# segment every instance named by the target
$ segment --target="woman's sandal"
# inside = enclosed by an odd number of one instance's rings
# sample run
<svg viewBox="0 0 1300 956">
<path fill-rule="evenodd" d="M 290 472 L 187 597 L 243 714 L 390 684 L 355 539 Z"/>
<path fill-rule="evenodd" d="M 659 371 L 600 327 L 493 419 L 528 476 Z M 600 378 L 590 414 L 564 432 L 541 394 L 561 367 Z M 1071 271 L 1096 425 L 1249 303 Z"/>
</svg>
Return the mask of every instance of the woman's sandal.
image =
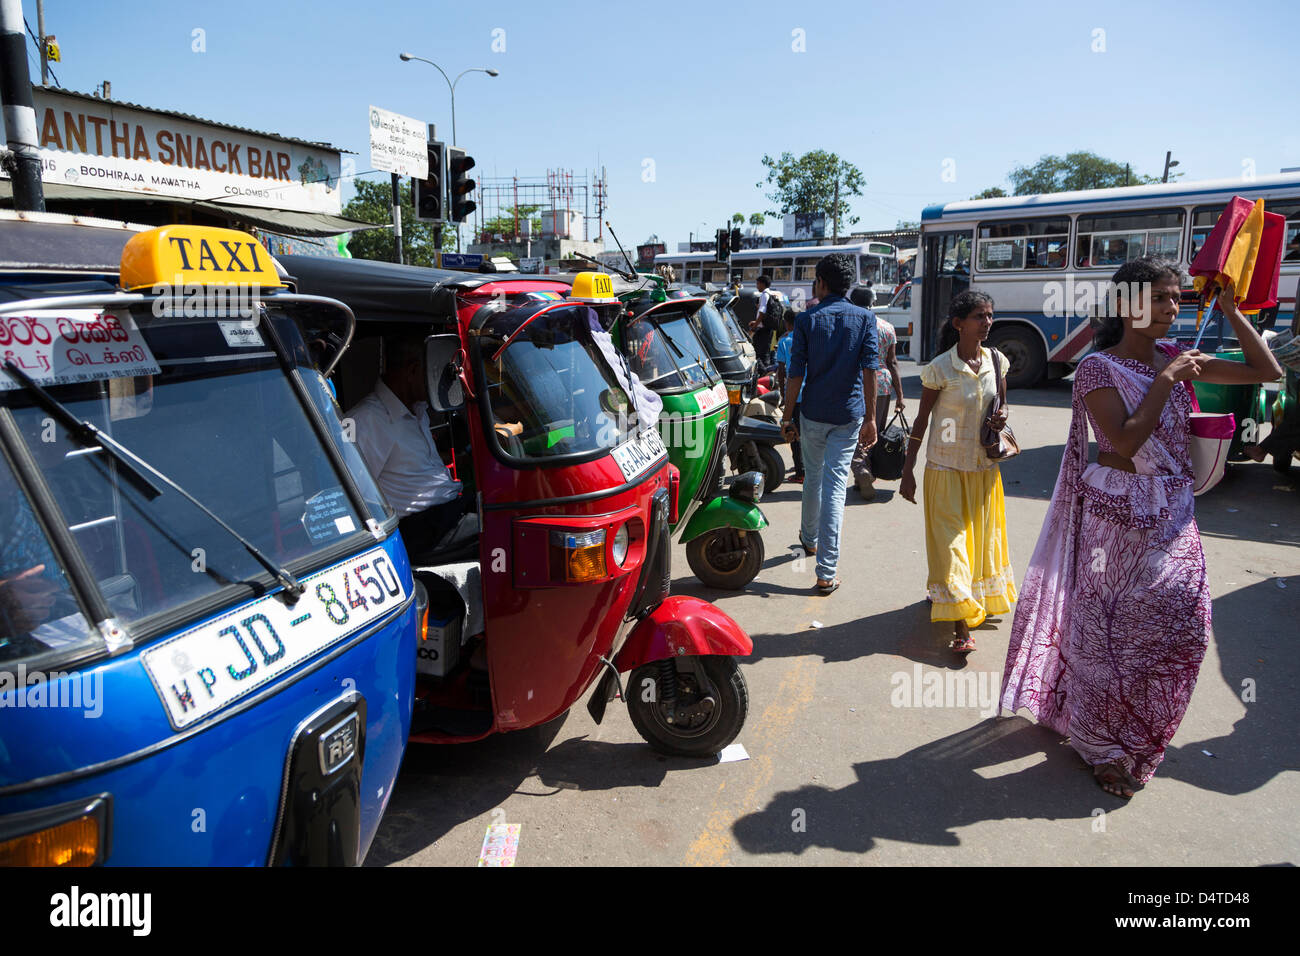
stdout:
<svg viewBox="0 0 1300 956">
<path fill-rule="evenodd" d="M 1094 766 L 1094 776 L 1099 785 L 1106 792 L 1124 799 L 1130 799 L 1138 790 L 1142 789 L 1142 784 L 1120 766 L 1114 763 Z"/>
<path fill-rule="evenodd" d="M 960 654 L 968 654 L 977 649 L 973 638 L 968 635 L 964 638 L 954 638 L 950 643 L 950 649 L 954 652 Z"/>
<path fill-rule="evenodd" d="M 824 596 L 832 593 L 840 587 L 841 583 L 840 579 L 837 578 L 830 582 L 825 582 L 818 580 L 815 585 L 815 592 Z"/>
</svg>

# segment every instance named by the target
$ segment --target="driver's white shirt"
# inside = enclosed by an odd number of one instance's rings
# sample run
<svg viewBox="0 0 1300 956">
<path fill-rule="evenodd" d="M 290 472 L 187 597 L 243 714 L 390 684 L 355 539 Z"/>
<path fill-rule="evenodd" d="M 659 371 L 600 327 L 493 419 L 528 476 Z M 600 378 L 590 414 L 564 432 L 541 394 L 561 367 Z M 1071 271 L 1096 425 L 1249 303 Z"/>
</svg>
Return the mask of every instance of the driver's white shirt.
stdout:
<svg viewBox="0 0 1300 956">
<path fill-rule="evenodd" d="M 453 500 L 461 494 L 461 483 L 453 479 L 438 453 L 430 432 L 426 402 L 416 402 L 414 413 L 403 404 L 381 379 L 373 391 L 345 414 L 354 422 L 356 444 L 385 497 L 400 517 L 415 514 L 432 506 Z"/>
</svg>

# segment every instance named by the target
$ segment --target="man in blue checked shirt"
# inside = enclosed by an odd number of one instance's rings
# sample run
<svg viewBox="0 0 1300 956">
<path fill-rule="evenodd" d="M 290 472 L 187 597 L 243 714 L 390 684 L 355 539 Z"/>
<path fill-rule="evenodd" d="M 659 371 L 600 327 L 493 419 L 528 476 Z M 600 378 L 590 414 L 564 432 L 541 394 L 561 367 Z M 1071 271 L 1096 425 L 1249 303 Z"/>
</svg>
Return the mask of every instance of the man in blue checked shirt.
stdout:
<svg viewBox="0 0 1300 956">
<path fill-rule="evenodd" d="M 830 594 L 841 585 L 836 573 L 844 505 L 854 450 L 860 441 L 866 449 L 876 442 L 875 405 L 879 354 L 875 313 L 850 303 L 846 297 L 855 277 L 853 259 L 844 253 L 826 255 L 817 265 L 812 291 L 819 304 L 796 317 L 781 426 L 788 441 L 800 440 L 805 474 L 800 543 L 807 555 L 816 555 L 817 593 Z M 794 423 L 794 405 L 800 403 L 799 422 Z"/>
</svg>

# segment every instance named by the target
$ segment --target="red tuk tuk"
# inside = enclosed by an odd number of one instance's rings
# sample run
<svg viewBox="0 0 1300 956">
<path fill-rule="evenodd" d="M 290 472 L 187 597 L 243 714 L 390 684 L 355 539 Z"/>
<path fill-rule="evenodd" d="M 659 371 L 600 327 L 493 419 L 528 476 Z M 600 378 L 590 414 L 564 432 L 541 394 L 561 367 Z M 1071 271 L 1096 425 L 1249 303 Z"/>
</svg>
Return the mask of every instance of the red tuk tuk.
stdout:
<svg viewBox="0 0 1300 956">
<path fill-rule="evenodd" d="M 469 274 L 378 262 L 286 256 L 281 260 L 302 293 L 337 296 L 358 316 L 355 340 L 333 377 L 342 407 L 348 409 L 375 386 L 384 337 L 417 333 L 425 338 L 430 424 L 440 451 L 462 485 L 463 515 L 454 529 L 435 542 L 405 541 L 417 579 L 428 590 L 428 609 L 422 629 L 412 741 L 463 742 L 544 723 L 564 713 L 595 683 L 589 709 L 598 723 L 617 689 L 642 737 L 661 752 L 691 756 L 713 755 L 737 737 L 747 714 L 747 689 L 735 657 L 752 651 L 752 641 L 730 617 L 703 599 L 670 596 L 670 525 L 677 517 L 677 477 L 656 430 L 657 409 L 637 408 L 646 394 L 605 334 L 592 302 L 575 300 L 570 284 L 547 278 Z"/>
</svg>

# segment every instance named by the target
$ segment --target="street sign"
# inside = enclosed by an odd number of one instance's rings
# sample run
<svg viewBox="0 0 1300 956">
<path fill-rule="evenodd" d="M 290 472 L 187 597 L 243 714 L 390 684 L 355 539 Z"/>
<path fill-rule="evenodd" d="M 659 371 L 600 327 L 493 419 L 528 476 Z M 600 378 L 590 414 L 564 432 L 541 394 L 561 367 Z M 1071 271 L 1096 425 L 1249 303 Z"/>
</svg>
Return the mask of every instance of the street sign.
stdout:
<svg viewBox="0 0 1300 956">
<path fill-rule="evenodd" d="M 543 257 L 521 257 L 519 261 L 519 272 L 524 273 L 533 274 L 540 273 L 545 261 Z"/>
<path fill-rule="evenodd" d="M 484 254 L 441 253 L 441 267 L 446 269 L 469 270 L 477 270 L 481 267 L 484 260 Z"/>
<path fill-rule="evenodd" d="M 422 180 L 428 176 L 427 134 L 425 122 L 373 106 L 369 108 L 371 163 L 373 169 Z"/>
</svg>

